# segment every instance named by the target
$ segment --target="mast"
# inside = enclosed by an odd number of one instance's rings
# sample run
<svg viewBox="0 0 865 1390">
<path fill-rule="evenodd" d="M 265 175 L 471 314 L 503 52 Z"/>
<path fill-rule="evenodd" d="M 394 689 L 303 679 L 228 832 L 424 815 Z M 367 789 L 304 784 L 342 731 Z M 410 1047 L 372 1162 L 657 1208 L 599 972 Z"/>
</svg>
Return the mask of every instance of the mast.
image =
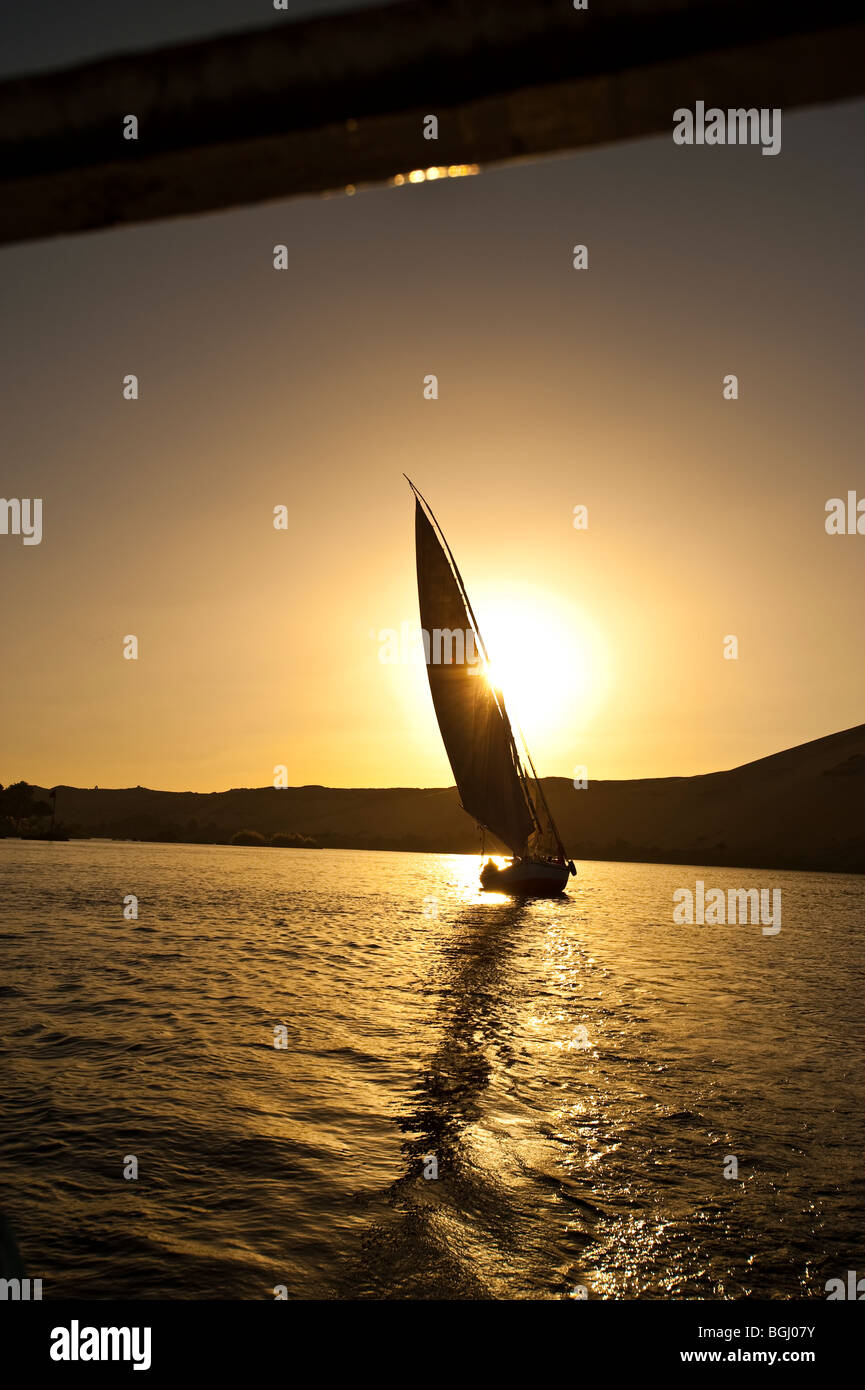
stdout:
<svg viewBox="0 0 865 1390">
<path fill-rule="evenodd" d="M 536 772 L 526 740 L 521 728 L 519 729 L 520 735 L 531 770 L 534 782 L 548 818 L 560 852 L 563 858 L 567 857 L 566 852 L 537 773 Z"/>
</svg>

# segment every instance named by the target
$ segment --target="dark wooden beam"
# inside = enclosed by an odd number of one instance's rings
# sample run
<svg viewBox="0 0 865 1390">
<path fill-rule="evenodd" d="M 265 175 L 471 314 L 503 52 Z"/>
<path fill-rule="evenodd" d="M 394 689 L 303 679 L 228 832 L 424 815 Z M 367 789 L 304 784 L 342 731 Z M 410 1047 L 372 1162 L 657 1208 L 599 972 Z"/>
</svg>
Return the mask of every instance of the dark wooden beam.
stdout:
<svg viewBox="0 0 865 1390">
<path fill-rule="evenodd" d="M 406 0 L 396 4 L 94 62 L 67 71 L 29 76 L 0 84 L 0 242 L 12 242 L 380 182 L 419 168 L 482 165 L 671 131 L 673 109 L 703 100 L 709 106 L 791 107 L 858 96 L 865 92 L 865 14 L 860 0 L 589 0 L 589 10 L 574 10 L 572 0 Z M 423 139 L 423 118 L 432 113 L 440 120 L 438 141 Z M 123 117 L 138 118 L 139 140 L 123 139 Z"/>
</svg>

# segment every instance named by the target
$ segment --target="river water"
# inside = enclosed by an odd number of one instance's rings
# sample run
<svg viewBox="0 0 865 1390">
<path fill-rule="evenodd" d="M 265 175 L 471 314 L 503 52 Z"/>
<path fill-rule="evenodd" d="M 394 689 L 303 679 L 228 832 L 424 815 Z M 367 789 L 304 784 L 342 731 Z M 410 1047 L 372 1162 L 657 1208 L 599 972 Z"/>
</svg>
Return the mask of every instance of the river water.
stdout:
<svg viewBox="0 0 865 1390">
<path fill-rule="evenodd" d="M 27 1270 L 49 1298 L 305 1298 L 825 1298 L 825 1281 L 865 1267 L 865 1125 L 860 1098 L 865 1059 L 865 879 L 853 876 L 586 862 L 563 899 L 519 903 L 477 892 L 478 860 L 460 856 L 97 842 L 39 843 L 0 840 L 0 1208 L 15 1234 Z M 700 880 L 708 887 L 782 889 L 782 929 L 674 924 L 673 893 Z M 138 897 L 138 920 L 124 919 L 124 898 Z"/>
</svg>

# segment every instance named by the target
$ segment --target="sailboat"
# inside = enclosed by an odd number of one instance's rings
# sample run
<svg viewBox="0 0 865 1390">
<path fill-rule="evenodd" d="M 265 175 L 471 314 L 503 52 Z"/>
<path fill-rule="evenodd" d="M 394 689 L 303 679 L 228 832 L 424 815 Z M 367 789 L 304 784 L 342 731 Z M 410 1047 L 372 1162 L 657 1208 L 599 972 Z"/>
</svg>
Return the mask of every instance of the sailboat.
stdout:
<svg viewBox="0 0 865 1390">
<path fill-rule="evenodd" d="M 430 690 L 439 728 L 464 810 L 511 851 L 511 861 L 501 866 L 492 857 L 482 865 L 480 879 L 483 890 L 548 897 L 562 892 L 576 867 L 568 858 L 523 737 L 520 752 L 502 692 L 488 679 L 489 659 L 465 586 L 447 541 L 426 500 L 407 477 L 415 499 L 415 533 L 420 618 Z"/>
</svg>

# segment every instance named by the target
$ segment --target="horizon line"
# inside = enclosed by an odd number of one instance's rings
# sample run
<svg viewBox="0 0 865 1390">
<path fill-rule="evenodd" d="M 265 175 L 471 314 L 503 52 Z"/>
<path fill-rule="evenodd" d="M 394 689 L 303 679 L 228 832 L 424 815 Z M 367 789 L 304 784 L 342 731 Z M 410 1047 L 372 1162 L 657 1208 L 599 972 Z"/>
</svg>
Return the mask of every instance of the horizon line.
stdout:
<svg viewBox="0 0 865 1390">
<path fill-rule="evenodd" d="M 332 786 L 320 783 L 300 783 L 284 787 L 267 784 L 256 786 L 237 786 L 208 791 L 195 791 L 189 788 L 177 789 L 149 787 L 142 784 L 133 784 L 125 786 L 77 786 L 71 783 L 57 783 L 26 782 L 30 786 L 42 791 L 60 790 L 114 792 L 140 790 L 166 795 L 218 796 L 243 791 L 250 792 L 318 789 L 332 791 L 404 791 L 444 793 L 457 790 L 455 784 L 427 786 L 405 784 L 342 786 Z M 683 781 L 723 775 L 740 771 L 811 746 L 815 746 L 849 734 L 865 733 L 865 722 L 819 736 L 732 767 L 707 772 L 687 774 L 667 774 L 645 777 L 594 778 L 590 780 L 589 785 L 669 781 Z M 547 774 L 538 778 L 541 783 L 555 780 L 573 782 L 573 777 L 557 774 Z M 27 779 L 19 778 L 0 785 L 8 786 Z"/>
</svg>

